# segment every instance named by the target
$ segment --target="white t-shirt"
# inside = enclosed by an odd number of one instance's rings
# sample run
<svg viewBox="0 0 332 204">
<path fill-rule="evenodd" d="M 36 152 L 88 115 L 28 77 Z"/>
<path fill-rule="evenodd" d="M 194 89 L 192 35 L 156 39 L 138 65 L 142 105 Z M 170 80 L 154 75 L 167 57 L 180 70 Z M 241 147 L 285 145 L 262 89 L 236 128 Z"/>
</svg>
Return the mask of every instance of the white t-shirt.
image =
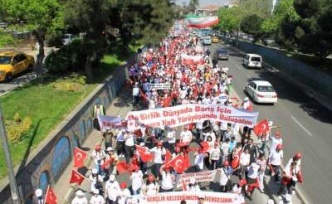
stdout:
<svg viewBox="0 0 332 204">
<path fill-rule="evenodd" d="M 224 142 L 223 144 L 222 142 L 221 149 L 223 153 L 223 156 L 227 156 L 229 153 L 229 149 L 230 145 L 229 141 L 228 143 Z"/>
<path fill-rule="evenodd" d="M 154 147 L 149 151 L 154 152 L 154 163 L 162 164 L 163 163 L 162 156 L 163 155 L 167 154 L 166 153 L 166 152 L 165 148 L 161 147 L 163 148 L 158 147 Z"/>
<path fill-rule="evenodd" d="M 120 191 L 120 189 L 118 181 L 112 181 L 114 182 L 108 181 L 105 184 L 105 188 L 106 194 L 108 198 L 109 199 L 113 201 L 116 201 L 118 195 Z"/>
<path fill-rule="evenodd" d="M 269 157 L 269 162 L 270 164 L 278 166 L 282 164 L 283 154 L 283 150 L 279 150 L 281 151 L 271 151 Z"/>
<path fill-rule="evenodd" d="M 133 172 L 132 173 L 131 177 L 132 179 L 132 189 L 135 191 L 141 188 L 143 184 L 143 174 L 141 170 Z"/>
<path fill-rule="evenodd" d="M 87 198 L 84 197 L 80 198 L 76 197 L 72 200 L 71 204 L 88 204 L 88 202 Z"/>
<path fill-rule="evenodd" d="M 240 164 L 243 165 L 249 165 L 250 161 L 250 154 L 249 153 L 247 154 L 244 152 L 242 152 L 240 156 Z"/>
<path fill-rule="evenodd" d="M 146 186 L 146 195 L 155 195 L 159 192 L 158 191 L 159 186 L 155 183 L 151 183 L 147 185 Z"/>
<path fill-rule="evenodd" d="M 215 132 L 205 132 L 207 133 L 203 133 L 204 139 L 204 141 L 207 141 L 207 138 L 210 137 L 211 137 L 212 140 L 210 141 L 214 143 L 216 139 L 216 137 L 214 133 Z"/>
<path fill-rule="evenodd" d="M 219 147 L 212 147 L 210 150 L 210 154 L 211 160 L 219 160 L 221 153 L 221 151 Z"/>
<path fill-rule="evenodd" d="M 247 176 L 252 179 L 256 179 L 258 175 L 258 170 L 260 169 L 260 165 L 256 164 L 258 163 L 253 162 L 247 169 Z"/>
<path fill-rule="evenodd" d="M 126 199 L 131 196 L 131 194 L 129 189 L 121 189 L 119 193 L 119 197 L 118 204 L 126 204 Z"/>
<path fill-rule="evenodd" d="M 174 144 L 176 141 L 176 134 L 175 130 L 171 130 L 167 132 L 167 137 L 168 143 Z"/>
<path fill-rule="evenodd" d="M 276 150 L 276 148 L 278 144 L 282 144 L 283 142 L 282 143 L 282 138 L 276 139 L 278 138 L 272 137 L 271 138 L 271 144 L 270 149 L 271 151 Z"/>
<path fill-rule="evenodd" d="M 133 96 L 139 96 L 139 91 L 141 90 L 137 87 L 134 87 L 132 92 Z"/>
<path fill-rule="evenodd" d="M 188 130 L 185 130 L 181 132 L 180 137 L 183 143 L 190 143 L 192 139 L 192 132 Z"/>
<path fill-rule="evenodd" d="M 169 190 L 173 188 L 173 182 L 171 173 L 167 173 L 164 171 L 162 171 L 161 176 L 162 174 L 161 188 L 165 190 Z"/>
<path fill-rule="evenodd" d="M 130 147 L 134 146 L 135 142 L 134 144 L 134 138 L 133 134 L 129 133 L 130 134 L 126 134 L 125 137 L 125 144 L 126 146 L 130 146 Z"/>
<path fill-rule="evenodd" d="M 89 203 L 92 204 L 105 204 L 105 199 L 100 195 L 95 195 L 97 196 L 93 195 L 91 198 Z"/>
<path fill-rule="evenodd" d="M 200 170 L 203 170 L 204 168 L 204 160 L 205 154 L 198 154 L 200 153 L 196 154 L 194 162 L 194 164 L 198 166 Z"/>
</svg>

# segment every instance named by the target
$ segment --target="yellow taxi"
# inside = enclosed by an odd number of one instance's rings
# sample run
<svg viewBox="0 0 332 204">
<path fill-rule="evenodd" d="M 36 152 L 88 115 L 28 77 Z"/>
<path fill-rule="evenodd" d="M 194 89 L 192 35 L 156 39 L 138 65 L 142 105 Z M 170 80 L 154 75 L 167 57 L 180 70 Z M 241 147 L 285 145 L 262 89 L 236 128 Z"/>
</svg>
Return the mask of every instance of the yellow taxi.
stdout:
<svg viewBox="0 0 332 204">
<path fill-rule="evenodd" d="M 213 36 L 215 37 L 212 37 L 212 43 L 219 43 L 219 38 L 217 36 Z"/>
<path fill-rule="evenodd" d="M 35 63 L 34 57 L 30 55 L 24 53 L 14 52 L 1 52 L 0 55 L 0 82 L 4 81 L 6 82 L 11 81 L 13 76 L 28 70 L 28 71 L 32 70 Z"/>
</svg>

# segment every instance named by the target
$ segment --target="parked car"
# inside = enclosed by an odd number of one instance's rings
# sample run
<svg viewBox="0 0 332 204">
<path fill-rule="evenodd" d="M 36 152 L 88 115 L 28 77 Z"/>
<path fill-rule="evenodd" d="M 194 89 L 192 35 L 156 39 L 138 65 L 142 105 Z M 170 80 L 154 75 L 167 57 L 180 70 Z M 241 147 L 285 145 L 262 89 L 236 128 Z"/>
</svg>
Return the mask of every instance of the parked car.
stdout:
<svg viewBox="0 0 332 204">
<path fill-rule="evenodd" d="M 245 58 L 243 60 L 243 65 L 248 68 L 262 68 L 262 63 L 263 61 L 261 55 L 255 54 L 246 54 Z"/>
<path fill-rule="evenodd" d="M 272 85 L 268 81 L 260 79 L 256 79 L 251 81 L 246 85 L 245 90 L 247 93 L 252 99 L 254 101 L 258 103 L 269 103 L 274 104 L 277 102 L 278 98 L 277 99 L 277 94 L 274 89 Z"/>
<path fill-rule="evenodd" d="M 8 81 L 12 80 L 12 77 L 18 74 L 28 70 L 32 70 L 35 63 L 34 57 L 30 55 L 24 53 L 10 52 L 4 52 L 0 53 L 0 81 L 4 81 L 8 82 Z"/>
<path fill-rule="evenodd" d="M 202 44 L 205 45 L 211 45 L 212 43 L 212 38 L 209 36 L 205 36 L 202 41 Z"/>
<path fill-rule="evenodd" d="M 217 36 L 213 36 L 215 37 L 212 37 L 212 43 L 219 43 L 219 38 Z"/>
<path fill-rule="evenodd" d="M 216 57 L 218 60 L 228 60 L 229 58 L 229 54 L 227 50 L 225 49 L 218 49 L 215 51 L 214 58 Z"/>
<path fill-rule="evenodd" d="M 74 35 L 72 34 L 64 34 L 63 38 L 62 36 L 62 41 L 63 45 L 67 45 L 71 43 L 74 38 Z"/>
</svg>

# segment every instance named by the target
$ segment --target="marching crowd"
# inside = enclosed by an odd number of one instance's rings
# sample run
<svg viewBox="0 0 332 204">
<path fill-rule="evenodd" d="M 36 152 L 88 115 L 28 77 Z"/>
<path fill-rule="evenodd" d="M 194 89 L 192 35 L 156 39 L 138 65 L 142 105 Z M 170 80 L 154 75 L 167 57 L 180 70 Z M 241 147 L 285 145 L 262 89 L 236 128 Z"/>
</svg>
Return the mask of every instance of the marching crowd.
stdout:
<svg viewBox="0 0 332 204">
<path fill-rule="evenodd" d="M 302 182 L 301 171 L 301 153 L 296 153 L 282 169 L 284 162 L 282 136 L 279 131 L 271 131 L 261 132 L 258 136 L 260 144 L 254 143 L 252 127 L 242 126 L 225 122 L 211 121 L 201 121 L 178 128 L 165 127 L 165 129 L 155 128 L 148 128 L 143 125 L 135 131 L 131 131 L 122 126 L 108 131 L 102 129 L 105 145 L 96 145 L 91 155 L 94 161 L 94 166 L 89 177 L 91 184 L 90 191 L 92 195 L 89 202 L 82 190 L 78 190 L 71 204 L 100 204 L 104 203 L 113 204 L 125 204 L 127 199 L 133 195 L 154 195 L 158 193 L 176 191 L 180 175 L 190 171 L 218 170 L 220 189 L 210 189 L 219 192 L 228 192 L 237 194 L 241 203 L 245 203 L 245 198 L 251 199 L 251 195 L 256 188 L 264 193 L 264 177 L 270 175 L 276 183 L 280 184 L 278 195 L 283 197 L 285 202 L 289 202 L 297 182 Z M 171 35 L 164 39 L 158 48 L 149 49 L 141 54 L 140 60 L 129 68 L 130 78 L 129 83 L 132 87 L 133 105 L 135 111 L 142 107 L 149 109 L 154 109 L 175 106 L 181 104 L 209 104 L 231 106 L 253 112 L 253 107 L 249 99 L 245 98 L 240 105 L 237 99 L 231 97 L 231 90 L 232 76 L 228 75 L 226 67 L 219 67 L 216 63 L 212 65 L 208 62 L 210 51 L 201 47 L 196 36 L 187 33 L 176 36 Z M 202 185 L 191 177 L 189 184 L 181 186 L 183 191 L 201 191 Z M 128 165 L 126 170 L 130 175 L 126 182 L 118 182 L 118 175 L 125 172 L 119 169 L 119 163 Z M 169 89 L 158 90 L 150 84 L 170 84 Z M 175 166 L 170 162 L 175 158 L 181 158 L 181 167 Z M 193 58 L 186 58 L 184 56 L 195 56 L 198 60 L 193 61 Z M 144 148 L 147 155 L 144 155 L 138 150 Z M 204 197 L 200 197 L 198 203 L 204 203 Z M 96 114 L 106 114 L 98 109 Z M 190 163 L 189 155 L 194 158 Z M 112 144 L 112 140 L 116 140 L 116 144 Z M 271 130 L 273 124 L 269 123 Z"/>
</svg>

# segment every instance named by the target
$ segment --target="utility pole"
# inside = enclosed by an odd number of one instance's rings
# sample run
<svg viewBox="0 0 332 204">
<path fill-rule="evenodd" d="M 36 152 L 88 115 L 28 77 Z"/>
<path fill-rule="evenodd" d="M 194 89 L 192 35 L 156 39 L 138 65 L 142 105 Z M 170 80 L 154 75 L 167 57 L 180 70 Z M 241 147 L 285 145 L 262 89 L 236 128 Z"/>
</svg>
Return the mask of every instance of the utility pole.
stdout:
<svg viewBox="0 0 332 204">
<path fill-rule="evenodd" d="M 21 204 L 21 202 L 15 176 L 11 159 L 11 157 L 8 143 L 7 134 L 5 128 L 2 111 L 1 104 L 0 107 L 0 139 L 1 139 L 4 151 L 7 169 L 10 185 L 11 192 L 11 196 L 13 204 Z"/>
</svg>

